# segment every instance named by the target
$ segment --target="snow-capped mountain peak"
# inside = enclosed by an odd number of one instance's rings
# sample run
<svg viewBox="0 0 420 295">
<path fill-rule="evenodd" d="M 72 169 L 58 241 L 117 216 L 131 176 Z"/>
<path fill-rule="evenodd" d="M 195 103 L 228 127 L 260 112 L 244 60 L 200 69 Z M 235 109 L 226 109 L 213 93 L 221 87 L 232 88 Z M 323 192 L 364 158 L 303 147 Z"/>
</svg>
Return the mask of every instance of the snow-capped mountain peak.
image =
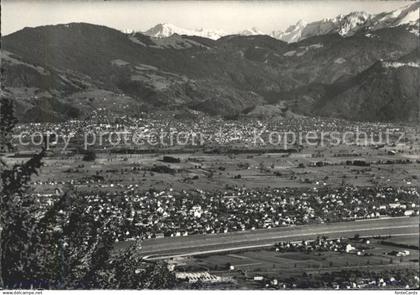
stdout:
<svg viewBox="0 0 420 295">
<path fill-rule="evenodd" d="M 265 33 L 259 30 L 255 27 L 252 27 L 252 28 L 244 30 L 240 32 L 239 31 L 239 35 L 249 36 L 256 35 L 266 35 Z"/>
<path fill-rule="evenodd" d="M 371 17 L 371 15 L 367 13 L 363 12 L 353 12 L 347 15 L 337 17 L 334 21 L 337 24 L 338 28 L 338 33 L 343 36 L 348 35 L 353 33 L 355 29 L 357 30 L 360 26 L 366 23 Z"/>
<path fill-rule="evenodd" d="M 186 29 L 170 24 L 165 23 L 161 23 L 156 25 L 143 33 L 146 35 L 157 38 L 162 38 L 169 37 L 175 34 L 182 35 L 194 36 L 198 36 L 208 38 L 215 40 L 227 34 L 227 33 L 221 30 L 207 30 L 202 28 L 196 29 Z"/>
<path fill-rule="evenodd" d="M 388 12 L 385 12 L 374 15 L 369 14 L 365 12 L 356 11 L 345 15 L 341 14 L 333 18 L 325 18 L 316 22 L 307 23 L 303 20 L 298 21 L 295 25 L 291 25 L 284 31 L 280 30 L 271 32 L 270 36 L 274 38 L 282 40 L 289 43 L 299 41 L 303 39 L 315 36 L 335 33 L 344 36 L 350 36 L 361 30 L 375 30 L 383 28 L 405 25 L 409 26 L 410 31 L 418 35 L 418 30 L 420 2 L 416 2 L 405 7 Z M 165 38 L 176 34 L 180 35 L 197 36 L 216 40 L 224 36 L 231 34 L 221 30 L 210 30 L 201 28 L 197 29 L 187 29 L 166 23 L 161 23 L 144 32 L 145 35 L 157 38 Z M 254 27 L 239 32 L 236 34 L 245 36 L 256 35 L 265 35 L 267 34 Z"/>
<path fill-rule="evenodd" d="M 419 19 L 419 14 L 420 2 L 416 2 L 405 7 L 388 12 L 385 12 L 374 15 L 369 14 L 365 12 L 352 12 L 346 15 L 339 15 L 334 18 L 327 18 L 306 24 L 305 22 L 300 21 L 295 25 L 290 26 L 286 31 L 276 31 L 272 32 L 271 36 L 289 43 L 296 42 L 309 37 L 333 33 L 337 33 L 343 36 L 350 36 L 360 30 L 365 29 L 375 30 L 383 28 L 404 25 L 418 25 Z"/>
<path fill-rule="evenodd" d="M 168 37 L 174 34 L 177 34 L 181 35 L 186 33 L 183 33 L 188 31 L 171 24 L 163 23 L 159 23 L 161 24 L 158 24 L 143 33 L 145 34 L 152 37 L 161 38 Z"/>
<path fill-rule="evenodd" d="M 272 37 L 278 39 L 282 40 L 289 43 L 296 42 L 301 38 L 301 34 L 303 29 L 306 27 L 307 23 L 303 20 L 299 20 L 295 25 L 289 26 L 289 28 L 285 31 L 273 31 L 271 34 Z"/>
<path fill-rule="evenodd" d="M 386 27 L 390 27 L 404 25 L 413 25 L 418 23 L 420 14 L 420 2 L 415 2 L 415 3 L 404 7 L 399 9 L 397 9 L 387 13 L 388 12 L 378 14 L 373 17 L 370 24 L 372 29 L 378 29 Z"/>
<path fill-rule="evenodd" d="M 406 8 L 402 10 L 395 21 L 395 25 L 409 24 L 413 24 L 419 21 L 420 13 L 420 2 L 416 2 L 415 4 L 407 6 Z"/>
</svg>

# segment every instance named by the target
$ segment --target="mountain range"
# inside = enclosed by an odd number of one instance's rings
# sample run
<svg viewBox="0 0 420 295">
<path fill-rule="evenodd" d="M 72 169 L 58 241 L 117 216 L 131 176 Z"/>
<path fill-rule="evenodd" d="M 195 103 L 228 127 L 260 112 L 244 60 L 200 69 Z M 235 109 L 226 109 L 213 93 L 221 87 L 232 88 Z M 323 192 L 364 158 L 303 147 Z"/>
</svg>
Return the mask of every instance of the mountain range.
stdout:
<svg viewBox="0 0 420 295">
<path fill-rule="evenodd" d="M 349 36 L 359 31 L 368 30 L 375 30 L 386 27 L 400 26 L 405 24 L 412 25 L 417 25 L 417 31 L 414 28 L 414 32 L 418 32 L 418 22 L 420 11 L 420 3 L 416 2 L 402 8 L 387 12 L 376 14 L 369 14 L 365 12 L 353 12 L 346 15 L 340 15 L 334 18 L 328 18 L 318 21 L 308 23 L 303 20 L 299 20 L 296 24 L 291 26 L 284 31 L 280 30 L 265 33 L 259 30 L 255 27 L 237 32 L 232 34 L 241 35 L 267 35 L 272 37 L 289 43 L 299 41 L 314 36 L 337 33 L 343 36 Z M 171 24 L 162 23 L 155 26 L 144 32 L 144 34 L 152 37 L 159 38 L 169 37 L 174 34 L 205 37 L 215 40 L 231 34 L 222 30 L 196 29 L 184 29 Z"/>
<path fill-rule="evenodd" d="M 418 21 L 410 13 L 419 9 L 418 2 L 391 15 L 387 13 L 370 16 L 358 13 L 350 14 L 360 20 L 347 25 L 346 17 L 339 15 L 340 25 L 331 30 L 325 30 L 325 25 L 298 24 L 289 32 L 301 30 L 300 37 L 290 43 L 260 34 L 256 28 L 241 34 L 218 37 L 202 30 L 200 35 L 179 34 L 173 32 L 159 36 L 136 32 L 126 33 L 107 27 L 83 23 L 75 23 L 27 28 L 3 37 L 1 56 L 5 90 L 2 94 L 16 100 L 18 118 L 23 121 L 57 121 L 101 115 L 132 115 L 153 110 L 194 110 L 212 115 L 231 116 L 260 116 L 321 115 L 363 121 L 399 121 L 420 122 L 419 55 Z M 322 28 L 322 34 L 307 34 L 308 28 Z"/>
<path fill-rule="evenodd" d="M 216 40 L 223 36 L 228 35 L 228 33 L 222 30 L 207 30 L 202 28 L 198 29 L 189 29 L 181 28 L 172 24 L 162 23 L 163 24 L 158 24 L 143 33 L 145 35 L 157 38 L 162 38 L 169 37 L 175 34 L 182 35 L 197 36 L 211 39 Z"/>
</svg>

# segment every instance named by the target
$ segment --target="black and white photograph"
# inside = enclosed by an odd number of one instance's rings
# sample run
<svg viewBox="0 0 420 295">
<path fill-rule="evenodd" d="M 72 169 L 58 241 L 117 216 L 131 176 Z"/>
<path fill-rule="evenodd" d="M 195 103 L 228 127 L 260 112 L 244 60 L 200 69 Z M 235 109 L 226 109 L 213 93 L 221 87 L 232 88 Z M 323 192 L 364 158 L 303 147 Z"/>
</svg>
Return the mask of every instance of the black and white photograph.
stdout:
<svg viewBox="0 0 420 295">
<path fill-rule="evenodd" d="M 1 0 L 0 187 L 0 295 L 33 295 L 65 293 L 106 290 L 121 294 L 134 291 L 176 295 L 193 290 L 216 294 L 225 289 L 238 294 L 290 291 L 306 294 L 324 290 L 335 292 L 378 292 L 399 295 L 417 295 L 420 288 L 419 253 L 420 172 L 420 1 L 340 0 L 309 0 L 287 1 L 261 0 Z"/>
</svg>

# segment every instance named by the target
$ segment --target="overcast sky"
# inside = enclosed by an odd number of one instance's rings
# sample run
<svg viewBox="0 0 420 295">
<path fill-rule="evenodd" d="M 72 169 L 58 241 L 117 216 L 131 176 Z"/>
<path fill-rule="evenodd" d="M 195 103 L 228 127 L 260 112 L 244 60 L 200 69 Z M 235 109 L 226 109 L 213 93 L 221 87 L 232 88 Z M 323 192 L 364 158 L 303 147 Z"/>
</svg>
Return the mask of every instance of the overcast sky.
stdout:
<svg viewBox="0 0 420 295">
<path fill-rule="evenodd" d="M 33 27 L 42 25 L 75 22 L 85 22 L 104 25 L 121 30 L 132 29 L 138 31 L 144 31 L 158 23 L 169 23 L 186 28 L 197 28 L 220 29 L 233 33 L 240 31 L 247 28 L 256 27 L 264 32 L 270 32 L 274 30 L 285 29 L 299 20 L 312 21 L 348 13 L 354 11 L 363 11 L 374 13 L 391 10 L 411 4 L 406 1 L 304 1 L 133 1 L 110 0 L 106 1 L 75 1 L 65 0 L 59 1 L 45 0 L 31 1 L 9 0 L 2 0 L 1 31 L 3 35 L 19 30 L 27 26 Z"/>
</svg>

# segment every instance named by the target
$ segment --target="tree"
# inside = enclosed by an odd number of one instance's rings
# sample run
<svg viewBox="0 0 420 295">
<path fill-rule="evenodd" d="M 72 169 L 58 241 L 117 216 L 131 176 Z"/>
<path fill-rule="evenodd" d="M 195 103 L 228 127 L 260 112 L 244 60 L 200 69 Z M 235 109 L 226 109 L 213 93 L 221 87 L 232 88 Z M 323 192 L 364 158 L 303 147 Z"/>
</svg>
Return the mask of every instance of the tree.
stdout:
<svg viewBox="0 0 420 295">
<path fill-rule="evenodd" d="M 2 96 L 0 99 L 0 153 L 6 152 L 12 149 L 12 145 L 11 141 L 12 137 L 12 131 L 17 121 L 13 113 L 13 105 L 12 101 Z M 3 189 L 2 181 L 0 181 L 0 238 L 3 231 L 4 226 L 5 200 L 2 193 Z M 3 285 L 2 272 L 3 266 L 1 257 L 3 252 L 2 249 L 2 242 L 0 242 L 0 287 L 4 286 Z M 7 165 L 0 156 L 0 166 L 1 178 L 3 178 L 3 170 Z M 2 82 L 1 89 L 3 96 L 4 90 L 4 85 Z M 3 69 L 1 69 L 1 70 L 3 74 Z M 3 241 L 3 239 L 0 240 Z"/>
<path fill-rule="evenodd" d="M 33 174 L 37 174 L 38 170 L 42 165 L 42 159 L 46 152 L 43 150 L 25 163 L 21 165 L 14 165 L 10 170 L 3 161 L 0 177 L 0 205 L 1 209 L 0 220 L 1 235 L 0 250 L 0 265 L 2 270 L 7 269 L 7 271 L 1 272 L 1 285 L 7 287 L 13 287 L 28 284 L 32 286 L 37 279 L 36 273 L 40 273 L 40 265 L 37 261 L 40 257 L 39 248 L 32 248 L 31 245 L 36 244 L 40 237 L 38 234 L 36 214 L 39 212 L 40 206 L 39 202 L 26 193 L 30 179 Z M 13 102 L 5 98 L 1 98 L 0 105 L 1 112 L 0 127 L 0 131 L 8 150 L 12 148 L 10 139 L 12 135 L 13 128 L 18 120 L 14 117 L 13 106 Z"/>
<path fill-rule="evenodd" d="M 143 288 L 152 289 L 168 289 L 173 287 L 175 283 L 175 275 L 169 271 L 165 263 L 154 263 L 143 260 L 139 253 L 140 242 L 132 246 L 132 247 L 110 259 L 107 269 L 105 269 L 101 280 L 105 287 L 105 288 L 120 289 L 139 289 Z"/>
<path fill-rule="evenodd" d="M 13 147 L 12 144 L 12 131 L 18 120 L 14 117 L 13 110 L 13 101 L 4 97 L 1 97 L 0 100 L 0 153 L 5 152 L 11 151 Z"/>
<path fill-rule="evenodd" d="M 36 222 L 35 213 L 39 208 L 37 203 L 25 193 L 26 188 L 32 174 L 35 174 L 42 164 L 41 160 L 45 151 L 42 151 L 23 165 L 16 165 L 11 169 L 3 170 L 1 174 L 2 189 L 1 194 L 1 243 L 1 265 L 2 269 L 7 269 L 7 272 L 2 272 L 2 282 L 6 287 L 11 285 L 15 286 L 16 281 L 25 282 L 34 278 L 31 274 L 37 271 L 36 260 L 37 254 L 35 249 L 31 249 L 29 254 L 30 245 L 40 238 L 36 234 Z"/>
</svg>

